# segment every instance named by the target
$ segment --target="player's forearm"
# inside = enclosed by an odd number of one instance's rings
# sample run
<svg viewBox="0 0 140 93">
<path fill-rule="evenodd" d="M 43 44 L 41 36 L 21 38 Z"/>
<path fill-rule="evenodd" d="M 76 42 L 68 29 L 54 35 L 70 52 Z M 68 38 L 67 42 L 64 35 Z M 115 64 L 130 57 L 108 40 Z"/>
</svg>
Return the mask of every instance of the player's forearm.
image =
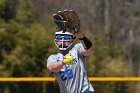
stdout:
<svg viewBox="0 0 140 93">
<path fill-rule="evenodd" d="M 95 52 L 95 48 L 92 43 L 87 37 L 83 35 L 83 38 L 79 38 L 79 41 L 80 39 L 84 47 L 85 51 L 84 50 L 82 54 L 86 55 L 84 56 L 89 56 L 93 53 Z"/>
<path fill-rule="evenodd" d="M 92 46 L 87 50 L 86 50 L 81 53 L 85 56 L 89 56 L 92 55 L 95 51 L 95 50 L 94 46 Z"/>
<path fill-rule="evenodd" d="M 92 42 L 80 31 L 76 33 L 75 32 L 75 36 L 81 41 L 83 45 L 85 50 L 87 50 L 91 48 L 92 50 L 93 47 Z"/>
<path fill-rule="evenodd" d="M 85 35 L 83 38 L 79 38 L 79 41 L 80 39 L 85 49 L 86 50 L 90 49 L 92 47 L 92 43 Z"/>
<path fill-rule="evenodd" d="M 48 66 L 47 68 L 52 72 L 59 72 L 64 65 L 64 62 L 53 62 L 49 65 Z"/>
</svg>

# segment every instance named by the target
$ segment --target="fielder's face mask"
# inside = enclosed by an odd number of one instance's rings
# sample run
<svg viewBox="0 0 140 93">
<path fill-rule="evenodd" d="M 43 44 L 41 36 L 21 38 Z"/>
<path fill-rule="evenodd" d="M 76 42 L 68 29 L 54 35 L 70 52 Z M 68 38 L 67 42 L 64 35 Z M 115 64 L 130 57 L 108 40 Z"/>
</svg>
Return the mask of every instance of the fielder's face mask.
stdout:
<svg viewBox="0 0 140 93">
<path fill-rule="evenodd" d="M 73 43 L 74 38 L 73 34 L 72 34 L 68 32 L 58 31 L 60 32 L 55 32 L 55 42 L 56 46 L 60 49 L 58 50 L 65 50 L 69 48 Z"/>
</svg>

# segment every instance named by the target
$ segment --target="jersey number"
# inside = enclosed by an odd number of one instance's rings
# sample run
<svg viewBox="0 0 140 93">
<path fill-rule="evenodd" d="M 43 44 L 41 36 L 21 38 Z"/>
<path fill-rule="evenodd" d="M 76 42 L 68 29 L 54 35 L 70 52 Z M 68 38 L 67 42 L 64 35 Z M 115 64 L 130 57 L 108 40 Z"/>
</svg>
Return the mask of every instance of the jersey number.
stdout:
<svg viewBox="0 0 140 93">
<path fill-rule="evenodd" d="M 67 78 L 65 72 L 66 71 L 60 71 L 61 79 L 63 81 L 67 80 Z"/>
<path fill-rule="evenodd" d="M 62 81 L 73 78 L 73 74 L 72 69 L 68 69 L 64 71 L 60 71 L 61 79 Z"/>
</svg>

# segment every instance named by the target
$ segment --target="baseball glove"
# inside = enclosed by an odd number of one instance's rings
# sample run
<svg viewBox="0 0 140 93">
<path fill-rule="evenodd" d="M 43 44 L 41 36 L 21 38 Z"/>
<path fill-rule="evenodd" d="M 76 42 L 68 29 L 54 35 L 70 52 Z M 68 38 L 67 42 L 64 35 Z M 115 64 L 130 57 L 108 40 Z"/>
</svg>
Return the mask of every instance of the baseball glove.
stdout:
<svg viewBox="0 0 140 93">
<path fill-rule="evenodd" d="M 57 14 L 53 14 L 53 19 L 57 26 L 58 26 L 59 30 L 70 31 L 68 32 L 74 33 L 78 32 L 80 29 L 80 21 L 75 11 L 71 10 L 69 10 L 69 11 L 65 9 L 64 11 L 58 11 L 58 13 Z"/>
</svg>

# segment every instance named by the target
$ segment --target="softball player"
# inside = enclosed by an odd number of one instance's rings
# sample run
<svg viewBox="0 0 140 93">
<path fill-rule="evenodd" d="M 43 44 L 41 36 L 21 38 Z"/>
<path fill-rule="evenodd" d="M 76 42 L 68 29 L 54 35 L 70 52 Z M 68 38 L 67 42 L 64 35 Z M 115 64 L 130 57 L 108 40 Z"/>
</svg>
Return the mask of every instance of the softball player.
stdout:
<svg viewBox="0 0 140 93">
<path fill-rule="evenodd" d="M 58 27 L 59 28 L 57 32 L 55 32 L 55 43 L 58 48 L 59 48 L 60 52 L 56 54 L 49 56 L 48 60 L 47 61 L 47 66 L 48 70 L 53 73 L 54 76 L 58 82 L 60 88 L 60 92 L 63 93 L 93 93 L 94 91 L 94 90 L 90 82 L 89 82 L 85 66 L 87 57 L 91 55 L 92 55 L 95 50 L 95 49 L 91 42 L 80 30 L 80 21 L 75 11 L 71 10 L 70 11 L 66 10 L 62 11 L 58 11 L 58 13 L 53 15 L 53 19 L 56 24 Z M 75 38 L 78 38 L 81 42 L 77 44 L 73 44 Z"/>
</svg>

